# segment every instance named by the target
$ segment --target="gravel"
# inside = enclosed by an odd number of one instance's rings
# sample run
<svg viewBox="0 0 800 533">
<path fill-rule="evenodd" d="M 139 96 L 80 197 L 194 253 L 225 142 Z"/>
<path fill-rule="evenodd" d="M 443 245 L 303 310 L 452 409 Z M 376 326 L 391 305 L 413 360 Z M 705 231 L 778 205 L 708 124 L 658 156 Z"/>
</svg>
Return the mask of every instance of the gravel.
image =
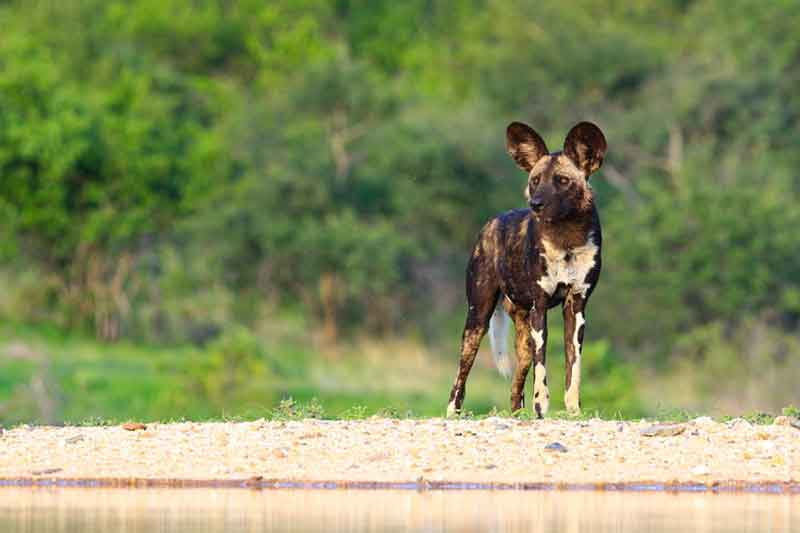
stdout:
<svg viewBox="0 0 800 533">
<path fill-rule="evenodd" d="M 742 422 L 717 423 L 706 417 L 684 423 L 679 434 L 674 428 L 646 437 L 654 423 L 592 420 L 578 422 L 558 420 L 529 421 L 492 417 L 480 420 L 423 420 L 371 419 L 352 421 L 327 421 L 321 420 L 159 424 L 107 427 L 50 427 L 24 426 L 8 429 L 0 436 L 0 478 L 114 478 L 215 480 L 255 478 L 297 480 L 406 481 L 422 478 L 430 481 L 607 483 L 641 481 L 685 482 L 742 481 L 800 481 L 800 431 L 789 424 L 758 425 Z M 555 442 L 559 447 L 555 450 L 546 448 Z"/>
</svg>

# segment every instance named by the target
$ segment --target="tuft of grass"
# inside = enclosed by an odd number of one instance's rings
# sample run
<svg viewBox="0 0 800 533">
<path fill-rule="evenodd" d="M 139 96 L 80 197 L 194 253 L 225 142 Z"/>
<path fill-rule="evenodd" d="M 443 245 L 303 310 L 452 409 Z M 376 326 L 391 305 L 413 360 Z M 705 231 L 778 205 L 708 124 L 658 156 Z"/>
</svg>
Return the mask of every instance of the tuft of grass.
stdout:
<svg viewBox="0 0 800 533">
<path fill-rule="evenodd" d="M 101 426 L 106 427 L 118 425 L 122 423 L 132 421 L 131 418 L 123 421 L 114 418 L 98 416 L 90 416 L 73 423 L 69 422 L 65 422 L 65 425 L 71 425 L 80 427 Z"/>
<path fill-rule="evenodd" d="M 325 411 L 319 400 L 315 397 L 305 403 L 296 402 L 292 397 L 288 397 L 281 400 L 276 407 L 270 413 L 270 419 L 278 421 L 298 420 L 307 419 L 320 419 L 324 418 Z"/>
<path fill-rule="evenodd" d="M 653 418 L 662 422 L 671 422 L 675 423 L 686 422 L 705 415 L 697 412 L 686 409 L 670 408 L 659 408 L 654 414 Z"/>
<path fill-rule="evenodd" d="M 800 408 L 798 408 L 793 405 L 789 405 L 789 406 L 783 408 L 781 413 L 785 416 L 800 418 Z"/>
<path fill-rule="evenodd" d="M 727 422 L 740 418 L 749 422 L 755 425 L 769 425 L 774 422 L 775 416 L 772 414 L 764 412 L 759 412 L 755 411 L 750 413 L 736 416 L 730 415 L 721 416 L 720 421 Z"/>
<path fill-rule="evenodd" d="M 367 407 L 363 405 L 353 405 L 345 410 L 340 414 L 339 418 L 346 420 L 361 420 L 365 419 L 369 416 Z"/>
<path fill-rule="evenodd" d="M 769 425 L 774 422 L 775 416 L 769 413 L 761 412 L 752 412 L 741 417 L 753 424 L 760 425 Z"/>
<path fill-rule="evenodd" d="M 561 420 L 584 421 L 596 418 L 602 418 L 600 410 L 582 410 L 580 413 L 576 414 L 571 413 L 565 410 L 559 410 L 551 413 L 548 413 L 547 418 Z"/>
</svg>

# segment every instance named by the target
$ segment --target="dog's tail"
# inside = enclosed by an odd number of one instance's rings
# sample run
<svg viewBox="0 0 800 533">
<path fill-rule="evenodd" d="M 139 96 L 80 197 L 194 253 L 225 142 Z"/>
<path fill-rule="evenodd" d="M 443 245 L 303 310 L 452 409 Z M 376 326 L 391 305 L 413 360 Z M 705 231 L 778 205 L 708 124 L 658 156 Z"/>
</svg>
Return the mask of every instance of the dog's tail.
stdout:
<svg viewBox="0 0 800 533">
<path fill-rule="evenodd" d="M 500 374 L 507 378 L 511 376 L 512 366 L 508 352 L 508 332 L 511 321 L 511 317 L 507 314 L 502 305 L 501 301 L 499 301 L 490 320 L 489 329 L 489 337 L 494 360 Z"/>
</svg>

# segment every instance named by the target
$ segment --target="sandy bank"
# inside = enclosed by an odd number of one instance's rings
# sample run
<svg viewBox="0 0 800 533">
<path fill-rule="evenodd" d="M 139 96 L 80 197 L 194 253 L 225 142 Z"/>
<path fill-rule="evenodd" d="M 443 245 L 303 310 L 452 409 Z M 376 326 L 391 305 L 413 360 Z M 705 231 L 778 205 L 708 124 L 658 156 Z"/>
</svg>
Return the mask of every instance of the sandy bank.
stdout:
<svg viewBox="0 0 800 533">
<path fill-rule="evenodd" d="M 219 479 L 223 480 L 252 478 L 298 480 L 411 481 L 421 478 L 431 481 L 460 481 L 518 483 L 610 483 L 640 481 L 712 483 L 716 481 L 800 481 L 800 430 L 788 425 L 753 425 L 741 419 L 721 424 L 704 417 L 683 424 L 673 436 L 646 436 L 642 433 L 651 423 L 604 421 L 522 421 L 504 418 L 489 418 L 482 420 L 410 420 L 374 419 L 351 421 L 260 421 L 247 422 L 148 424 L 146 429 L 127 430 L 122 427 L 19 427 L 5 430 L 0 437 L 0 479 L 59 478 Z"/>
</svg>

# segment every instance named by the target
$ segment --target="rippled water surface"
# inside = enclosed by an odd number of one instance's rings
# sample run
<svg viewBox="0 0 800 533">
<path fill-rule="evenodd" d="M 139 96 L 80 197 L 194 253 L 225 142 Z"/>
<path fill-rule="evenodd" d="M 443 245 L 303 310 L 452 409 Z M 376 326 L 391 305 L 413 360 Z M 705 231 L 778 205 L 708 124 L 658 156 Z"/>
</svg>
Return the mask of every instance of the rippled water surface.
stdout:
<svg viewBox="0 0 800 533">
<path fill-rule="evenodd" d="M 800 531 L 800 495 L 656 493 L 569 491 L 564 492 L 472 491 L 263 490 L 221 489 L 138 489 L 0 488 L 0 532 L 150 532 L 166 531 L 189 532 L 234 531 L 460 531 L 605 532 L 609 531 L 666 532 Z"/>
</svg>

